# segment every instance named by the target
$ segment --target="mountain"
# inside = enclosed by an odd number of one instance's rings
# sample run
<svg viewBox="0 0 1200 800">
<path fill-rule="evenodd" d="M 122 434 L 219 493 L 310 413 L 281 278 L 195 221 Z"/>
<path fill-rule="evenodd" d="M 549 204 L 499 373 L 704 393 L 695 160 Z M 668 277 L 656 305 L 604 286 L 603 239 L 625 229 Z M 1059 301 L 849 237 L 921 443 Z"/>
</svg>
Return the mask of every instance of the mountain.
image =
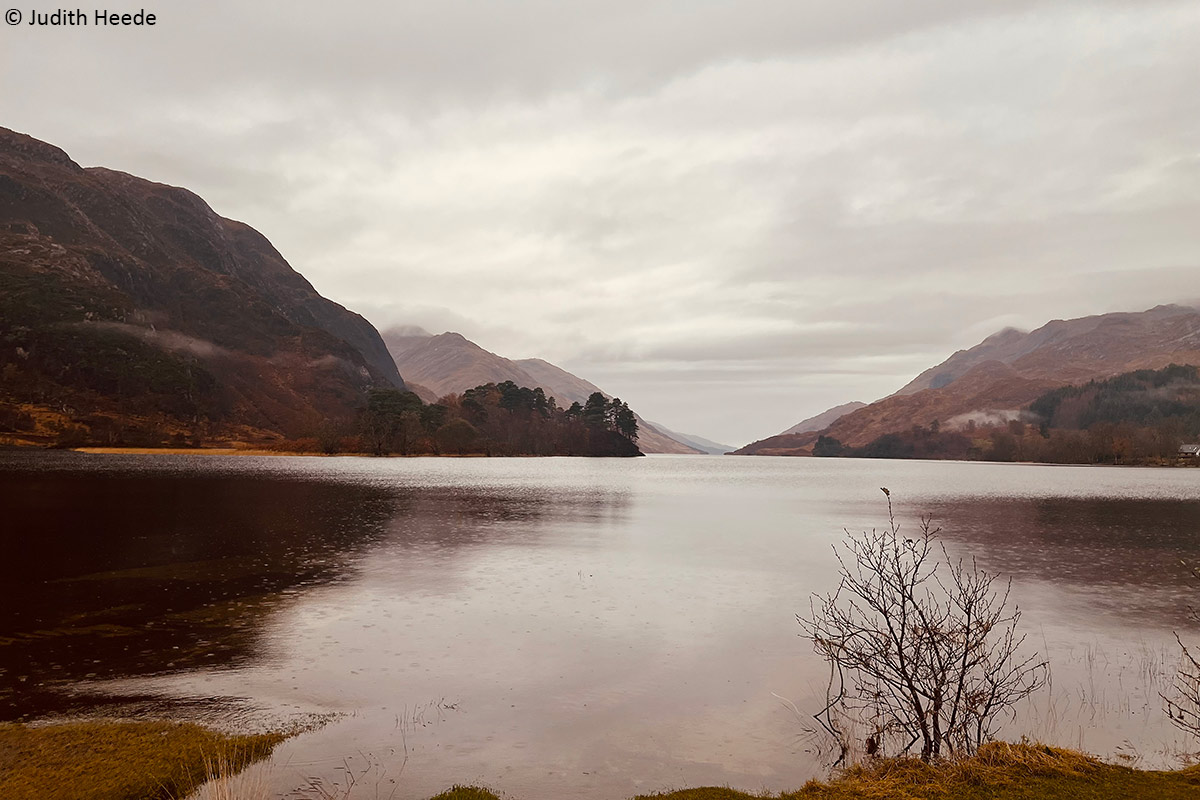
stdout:
<svg viewBox="0 0 1200 800">
<path fill-rule="evenodd" d="M 819 414 L 802 421 L 784 431 L 782 435 L 797 434 L 806 432 L 823 430 L 843 416 L 866 406 L 868 404 L 857 401 L 852 401 L 847 403 L 833 407 Z"/>
<path fill-rule="evenodd" d="M 821 432 L 849 446 L 863 446 L 882 435 L 937 423 L 950 430 L 974 423 L 995 423 L 1016 417 L 1021 409 L 1048 390 L 1143 369 L 1160 369 L 1171 364 L 1200 365 L 1200 310 L 1186 306 L 1164 305 L 1141 312 L 1121 312 L 1051 322 L 1029 333 L 1007 328 L 929 368 L 895 394 L 838 418 Z M 815 431 L 783 434 L 746 445 L 737 454 L 808 455 L 819 434 Z"/>
<path fill-rule="evenodd" d="M 385 343 L 398 368 L 403 369 L 408 381 L 425 387 L 439 397 L 452 393 L 459 393 L 475 386 L 511 380 L 518 385 L 533 388 L 538 385 L 534 378 L 510 360 L 486 350 L 458 333 L 450 332 L 434 335 L 406 332 L 400 336 L 390 329 L 382 333 Z"/>
<path fill-rule="evenodd" d="M 542 359 L 532 358 L 517 360 L 513 362 L 548 392 L 553 390 L 553 394 L 565 407 L 577 401 L 582 405 L 590 395 L 598 391 L 607 396 L 605 392 L 595 385 Z"/>
<path fill-rule="evenodd" d="M 385 330 L 383 337 L 396 363 L 408 382 L 425 388 L 438 397 L 451 393 L 460 393 L 475 386 L 511 380 L 519 386 L 541 389 L 565 408 L 574 402 L 584 403 L 589 395 L 598 391 L 611 399 L 609 395 L 593 384 L 541 359 L 510 360 L 486 350 L 458 333 L 450 332 L 435 335 L 410 327 Z M 644 453 L 699 454 L 702 450 L 668 436 L 638 416 L 639 430 L 638 446 Z"/>
<path fill-rule="evenodd" d="M 611 395 L 589 382 L 542 359 L 531 358 L 517 360 L 513 362 L 535 381 L 534 386 L 540 386 L 565 406 L 574 402 L 585 403 L 588 396 L 597 391 L 611 399 Z M 649 422 L 635 414 L 639 427 L 638 445 L 645 453 L 693 455 L 707 452 L 704 448 L 654 423 Z"/>
<path fill-rule="evenodd" d="M 192 192 L 103 168 L 82 168 L 58 147 L 0 127 L 0 402 L 27 421 L 24 432 L 36 440 L 56 426 L 78 437 L 115 443 L 172 432 L 186 438 L 252 435 L 304 435 L 329 417 L 350 417 L 371 386 L 405 386 L 378 332 L 362 317 L 319 295 L 261 234 L 246 224 L 221 217 Z"/>
<path fill-rule="evenodd" d="M 731 452 L 736 448 L 732 446 L 723 444 L 698 436 L 678 433 L 656 422 L 648 423 L 664 434 L 677 441 L 710 455 L 723 455 Z"/>
<path fill-rule="evenodd" d="M 1141 369 L 1157 369 L 1172 363 L 1189 363 L 1200 355 L 1200 338 L 1197 334 L 1200 312 L 1194 308 L 1177 305 L 1161 305 L 1142 312 L 1119 312 L 1067 320 L 1055 320 L 1029 333 L 1008 328 L 990 336 L 973 348 L 958 351 L 940 364 L 925 371 L 896 393 L 901 395 L 948 386 L 977 366 L 992 360 L 1009 365 L 1023 378 L 1073 384 Z"/>
</svg>

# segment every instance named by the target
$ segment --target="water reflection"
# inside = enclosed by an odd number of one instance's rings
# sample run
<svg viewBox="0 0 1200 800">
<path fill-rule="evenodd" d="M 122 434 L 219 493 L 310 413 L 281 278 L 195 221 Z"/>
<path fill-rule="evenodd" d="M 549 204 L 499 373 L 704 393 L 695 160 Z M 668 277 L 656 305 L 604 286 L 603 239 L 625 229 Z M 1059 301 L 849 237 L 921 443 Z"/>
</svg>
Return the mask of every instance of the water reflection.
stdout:
<svg viewBox="0 0 1200 800">
<path fill-rule="evenodd" d="M 59 690 L 75 681 L 242 663 L 255 656 L 257 631 L 284 591 L 344 578 L 359 551 L 379 534 L 407 499 L 369 487 L 215 475 L 119 474 L 63 470 L 6 472 L 6 570 L 0 614 L 0 709 L 9 718 L 57 710 L 73 702 Z"/>
<path fill-rule="evenodd" d="M 0 720 L 93 708 L 98 699 L 71 691 L 79 682 L 241 666 L 263 657 L 262 631 L 268 620 L 306 590 L 355 579 L 369 550 L 387 547 L 391 592 L 410 595 L 450 590 L 454 573 L 438 566 L 458 549 L 536 533 L 536 523 L 550 508 L 548 492 L 533 490 L 506 492 L 452 488 L 422 489 L 368 482 L 319 480 L 310 475 L 213 471 L 208 464 L 135 461 L 124 470 L 94 469 L 95 460 L 70 454 L 47 454 L 46 461 L 12 457 L 1 474 L 5 498 L 3 581 L 0 585 Z M 568 499 L 576 517 L 596 519 L 612 512 L 601 494 Z M 131 693 L 105 702 L 142 703 L 148 698 Z"/>
<path fill-rule="evenodd" d="M 932 512 L 951 549 L 1014 577 L 1013 598 L 1024 609 L 1032 640 L 1050 652 L 1058 692 L 1025 711 L 1014 730 L 1110 754 L 1128 738 L 1144 752 L 1168 747 L 1172 729 L 1158 710 L 1152 667 L 1162 673 L 1187 601 L 1199 595 L 1177 563 L 1200 558 L 1200 508 L 1187 470 L 1044 470 L 1008 465 L 767 459 L 408 459 L 104 458 L 0 455 L 6 560 L 0 626 L 0 713 L 5 719 L 135 700 L 201 706 L 223 698 L 233 708 L 271 714 L 337 712 L 338 722 L 284 744 L 268 769 L 279 795 L 297 790 L 310 775 L 331 780 L 356 752 L 403 781 L 405 796 L 429 796 L 455 782 L 481 780 L 517 797 L 618 797 L 680 785 L 731 784 L 747 790 L 794 788 L 822 770 L 800 733 L 804 724 L 776 695 L 816 712 L 826 673 L 793 620 L 812 593 L 831 590 L 835 572 L 830 546 L 851 531 L 886 521 L 880 486 L 890 486 L 905 526 Z"/>
<path fill-rule="evenodd" d="M 928 503 L 924 508 L 961 552 L 973 554 L 989 570 L 1013 577 L 1017 581 L 1054 586 L 1072 607 L 1058 610 L 1094 620 L 1101 613 L 1135 625 L 1151 620 L 1155 626 L 1189 629 L 1195 624 L 1188 609 L 1200 598 L 1200 586 L 1184 564 L 1200 558 L 1200 499 L 1159 499 L 1047 497 L 1027 499 L 976 498 Z"/>
</svg>

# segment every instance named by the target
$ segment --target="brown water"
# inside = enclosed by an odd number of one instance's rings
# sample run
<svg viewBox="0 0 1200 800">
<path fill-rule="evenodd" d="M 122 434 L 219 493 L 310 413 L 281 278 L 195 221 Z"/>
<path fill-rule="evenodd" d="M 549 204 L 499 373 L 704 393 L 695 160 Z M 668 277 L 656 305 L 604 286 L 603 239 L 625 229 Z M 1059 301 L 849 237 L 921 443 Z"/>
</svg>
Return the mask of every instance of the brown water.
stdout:
<svg viewBox="0 0 1200 800">
<path fill-rule="evenodd" d="M 49 454 L 0 454 L 3 562 L 0 601 L 0 719 L 28 719 L 65 713 L 167 714 L 254 727 L 336 713 L 334 721 L 283 745 L 263 772 L 280 796 L 314 796 L 310 781 L 344 782 L 347 767 L 359 777 L 356 797 L 427 797 L 455 782 L 482 782 L 518 798 L 618 797 L 671 787 L 717 783 L 750 790 L 794 788 L 823 769 L 802 715 L 816 710 L 825 672 L 799 634 L 793 615 L 834 583 L 831 545 L 849 530 L 881 525 L 887 517 L 880 486 L 889 486 L 905 525 L 933 513 L 951 549 L 1012 576 L 1031 644 L 1049 653 L 1055 680 L 1006 731 L 1163 764 L 1186 745 L 1163 716 L 1157 695 L 1176 660 L 1173 631 L 1200 640 L 1185 608 L 1200 597 L 1179 560 L 1200 560 L 1200 471 L 813 459 L 659 457 L 631 460 L 541 459 L 329 459 Z"/>
</svg>

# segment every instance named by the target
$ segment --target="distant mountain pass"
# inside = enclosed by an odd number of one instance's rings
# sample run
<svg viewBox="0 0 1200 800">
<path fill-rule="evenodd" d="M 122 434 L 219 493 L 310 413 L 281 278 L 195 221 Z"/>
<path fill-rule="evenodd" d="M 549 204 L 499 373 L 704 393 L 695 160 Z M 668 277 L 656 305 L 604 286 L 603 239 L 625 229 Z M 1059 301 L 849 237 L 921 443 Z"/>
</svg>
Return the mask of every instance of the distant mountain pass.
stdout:
<svg viewBox="0 0 1200 800">
<path fill-rule="evenodd" d="M 659 431 L 677 441 L 710 455 L 722 455 L 732 452 L 735 448 L 731 446 L 712 441 L 703 437 L 679 433 L 669 429 L 659 423 L 653 422 L 649 424 Z"/>
</svg>

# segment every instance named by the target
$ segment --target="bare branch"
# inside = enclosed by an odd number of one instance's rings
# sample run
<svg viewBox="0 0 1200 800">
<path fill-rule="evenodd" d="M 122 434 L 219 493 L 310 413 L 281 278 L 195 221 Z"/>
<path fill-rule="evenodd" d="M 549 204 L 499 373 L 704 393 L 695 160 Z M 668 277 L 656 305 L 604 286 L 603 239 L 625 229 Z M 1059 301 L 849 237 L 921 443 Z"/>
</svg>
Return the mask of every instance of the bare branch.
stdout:
<svg viewBox="0 0 1200 800">
<path fill-rule="evenodd" d="M 952 560 L 937 538 L 940 531 L 925 517 L 913 537 L 904 537 L 896 521 L 889 491 L 883 488 L 888 504 L 888 528 L 855 535 L 847 534 L 840 550 L 835 548 L 841 580 L 833 594 L 812 598 L 809 616 L 796 616 L 804 634 L 831 667 L 825 707 L 815 716 L 823 728 L 840 740 L 844 757 L 847 743 L 845 720 L 868 729 L 867 752 L 880 752 L 888 744 L 905 753 L 919 743 L 923 760 L 955 752 L 971 753 L 994 735 L 1001 719 L 1012 713 L 1013 706 L 1046 683 L 1048 663 L 1036 655 L 1021 657 L 1024 638 L 1015 633 L 1021 614 L 1008 606 L 1011 584 L 1006 582 L 1003 591 L 996 590 L 997 575 L 983 571 L 973 559 L 967 564 Z"/>
</svg>

